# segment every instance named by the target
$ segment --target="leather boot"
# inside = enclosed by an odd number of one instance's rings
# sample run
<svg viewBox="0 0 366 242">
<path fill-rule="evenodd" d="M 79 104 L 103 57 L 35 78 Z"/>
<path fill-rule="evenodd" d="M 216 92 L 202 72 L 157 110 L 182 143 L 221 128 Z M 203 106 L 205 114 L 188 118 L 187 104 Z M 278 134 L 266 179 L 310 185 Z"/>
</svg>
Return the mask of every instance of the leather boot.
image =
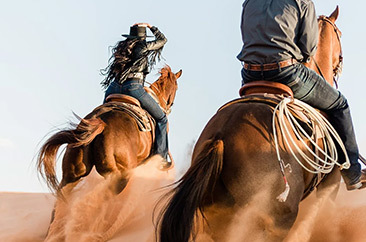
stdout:
<svg viewBox="0 0 366 242">
<path fill-rule="evenodd" d="M 163 171 L 169 170 L 170 169 L 174 167 L 174 163 L 170 151 L 168 151 L 168 154 L 166 158 L 163 158 L 163 159 L 160 164 L 159 169 Z"/>
<path fill-rule="evenodd" d="M 366 169 L 362 170 L 360 175 L 357 179 L 353 180 L 344 179 L 345 181 L 346 187 L 348 191 L 359 189 L 362 189 L 366 187 Z"/>
<path fill-rule="evenodd" d="M 161 161 L 159 168 L 159 169 L 163 171 L 168 170 L 171 168 L 172 164 L 173 163 L 167 160 L 168 159 L 163 159 L 163 161 Z"/>
</svg>

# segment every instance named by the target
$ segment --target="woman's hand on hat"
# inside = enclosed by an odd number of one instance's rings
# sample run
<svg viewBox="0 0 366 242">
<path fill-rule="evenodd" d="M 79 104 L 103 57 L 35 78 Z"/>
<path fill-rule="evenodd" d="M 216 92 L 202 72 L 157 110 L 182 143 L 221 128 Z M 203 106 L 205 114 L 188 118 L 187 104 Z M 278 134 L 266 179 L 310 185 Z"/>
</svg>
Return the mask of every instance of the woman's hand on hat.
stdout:
<svg viewBox="0 0 366 242">
<path fill-rule="evenodd" d="M 136 26 L 136 25 L 139 26 L 151 28 L 152 26 L 148 23 L 137 23 L 133 25 Z"/>
</svg>

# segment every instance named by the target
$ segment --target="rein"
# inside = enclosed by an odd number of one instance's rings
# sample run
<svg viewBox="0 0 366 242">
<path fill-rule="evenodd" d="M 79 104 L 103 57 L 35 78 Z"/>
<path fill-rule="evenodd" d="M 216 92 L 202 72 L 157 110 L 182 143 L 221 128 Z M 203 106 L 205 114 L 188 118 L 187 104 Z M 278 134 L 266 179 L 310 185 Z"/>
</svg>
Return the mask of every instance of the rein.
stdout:
<svg viewBox="0 0 366 242">
<path fill-rule="evenodd" d="M 340 48 L 339 61 L 336 67 L 333 68 L 333 80 L 336 86 L 337 89 L 338 87 L 338 81 L 339 77 L 342 72 L 343 66 L 343 57 L 341 41 L 341 37 L 339 33 L 340 32 L 337 26 L 325 16 L 320 16 L 318 19 L 318 21 L 324 21 L 325 23 L 329 23 L 333 28 L 336 34 L 338 42 L 339 42 Z M 325 79 L 325 78 L 318 64 L 314 58 L 312 58 L 317 68 L 320 75 Z"/>
</svg>

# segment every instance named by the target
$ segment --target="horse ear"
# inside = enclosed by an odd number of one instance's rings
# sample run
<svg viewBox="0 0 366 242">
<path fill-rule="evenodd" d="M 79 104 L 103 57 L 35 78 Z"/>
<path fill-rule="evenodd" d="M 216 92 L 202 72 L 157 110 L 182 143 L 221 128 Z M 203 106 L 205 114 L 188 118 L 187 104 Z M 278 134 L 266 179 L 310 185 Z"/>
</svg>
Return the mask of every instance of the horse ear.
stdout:
<svg viewBox="0 0 366 242">
<path fill-rule="evenodd" d="M 333 12 L 329 17 L 329 18 L 333 23 L 337 20 L 339 13 L 339 7 L 338 4 L 336 8 Z"/>
<path fill-rule="evenodd" d="M 176 78 L 178 79 L 182 74 L 182 70 L 181 70 L 175 74 Z"/>
</svg>

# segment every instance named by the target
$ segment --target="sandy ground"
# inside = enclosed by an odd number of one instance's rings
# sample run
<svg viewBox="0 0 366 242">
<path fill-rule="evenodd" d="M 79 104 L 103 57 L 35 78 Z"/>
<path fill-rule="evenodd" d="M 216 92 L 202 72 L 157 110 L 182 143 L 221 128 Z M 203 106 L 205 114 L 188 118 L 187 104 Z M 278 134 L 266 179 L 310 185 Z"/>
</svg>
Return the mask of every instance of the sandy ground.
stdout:
<svg viewBox="0 0 366 242">
<path fill-rule="evenodd" d="M 156 202 L 164 195 L 167 189 L 158 189 L 174 182 L 175 173 L 174 169 L 163 172 L 157 169 L 160 159 L 151 159 L 147 164 L 135 169 L 127 186 L 123 192 L 117 195 L 111 192 L 109 179 L 105 179 L 93 171 L 89 176 L 74 187 L 72 194 L 67 196 L 67 202 L 55 199 L 51 194 L 23 193 L 0 193 L 0 242 L 53 241 L 89 241 L 132 241 L 141 242 L 154 240 L 153 211 L 159 212 Z M 49 226 L 52 210 L 56 206 L 55 221 Z M 49 233 L 46 239 L 48 227 Z M 66 190 L 71 188 L 66 186 Z"/>
<path fill-rule="evenodd" d="M 75 187 L 73 194 L 68 197 L 68 202 L 56 202 L 56 218 L 50 229 L 50 235 L 46 237 L 52 210 L 56 200 L 51 194 L 29 193 L 0 193 L 0 241 L 10 242 L 45 241 L 137 241 L 135 242 L 154 241 L 154 228 L 152 220 L 152 216 L 156 201 L 161 197 L 163 191 L 156 188 L 172 183 L 175 171 L 165 172 L 158 171 L 155 167 L 158 161 L 153 161 L 135 171 L 134 176 L 125 190 L 117 196 L 108 191 L 108 181 L 94 173 Z M 361 242 L 366 241 L 363 225 L 366 220 L 366 191 L 347 192 L 343 185 L 335 202 L 325 201 L 320 209 L 313 195 L 307 198 L 301 206 L 299 217 L 288 241 L 335 242 Z"/>
<path fill-rule="evenodd" d="M 55 199 L 51 194 L 31 193 L 5 193 L 0 193 L 0 241 L 12 241 L 16 242 L 37 241 L 43 241 L 46 236 L 47 229 L 50 221 L 50 216 Z"/>
</svg>

